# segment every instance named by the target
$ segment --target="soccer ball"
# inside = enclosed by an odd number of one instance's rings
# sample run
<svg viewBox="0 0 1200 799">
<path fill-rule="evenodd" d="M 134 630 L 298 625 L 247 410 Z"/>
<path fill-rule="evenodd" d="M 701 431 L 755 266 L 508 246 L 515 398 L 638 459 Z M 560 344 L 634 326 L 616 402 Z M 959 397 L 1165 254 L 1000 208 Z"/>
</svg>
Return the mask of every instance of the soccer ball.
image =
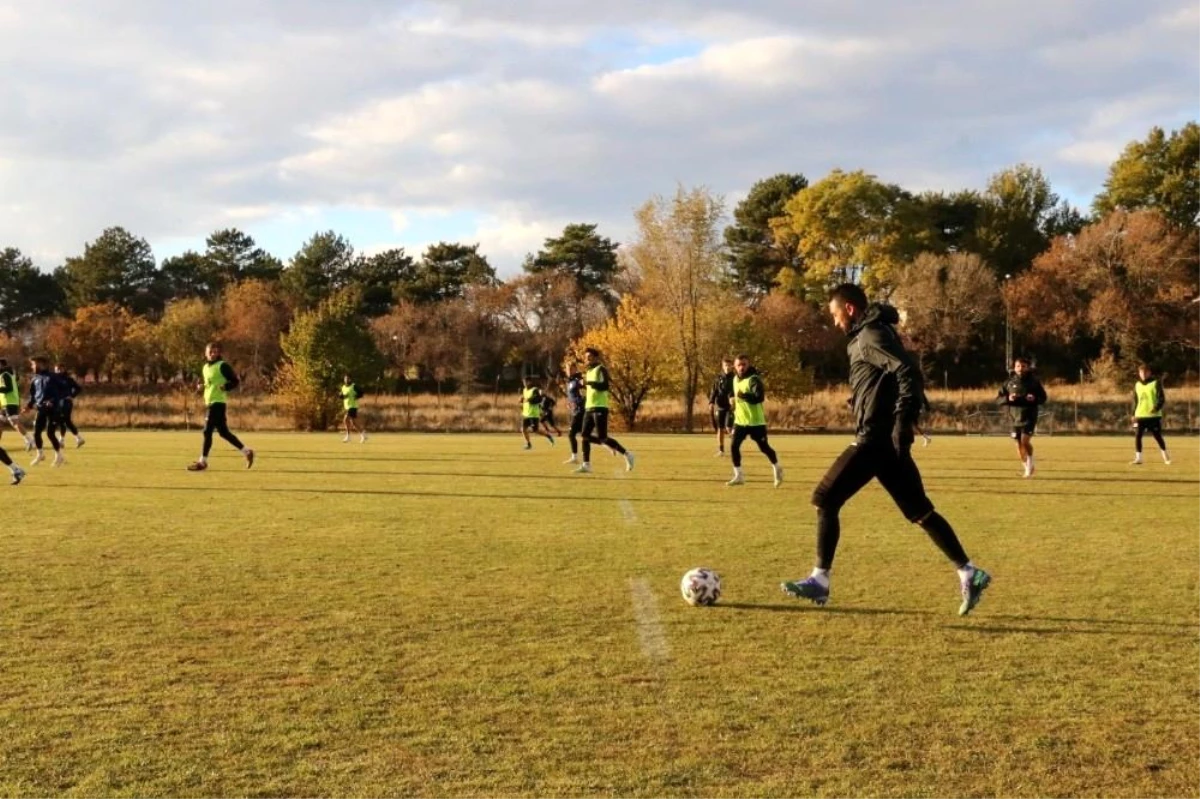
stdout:
<svg viewBox="0 0 1200 799">
<path fill-rule="evenodd" d="M 700 605 L 707 606 L 715 604 L 721 596 L 721 583 L 720 576 L 713 570 L 701 567 L 690 570 L 683 577 L 681 583 L 681 592 L 684 599 L 689 605 L 695 606 Z"/>
</svg>

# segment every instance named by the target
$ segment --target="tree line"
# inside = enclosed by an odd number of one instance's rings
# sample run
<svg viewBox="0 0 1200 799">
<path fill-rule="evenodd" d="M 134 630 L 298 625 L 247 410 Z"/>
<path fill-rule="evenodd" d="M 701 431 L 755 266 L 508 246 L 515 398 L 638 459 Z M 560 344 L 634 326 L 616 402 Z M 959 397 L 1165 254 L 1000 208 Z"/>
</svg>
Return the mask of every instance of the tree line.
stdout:
<svg viewBox="0 0 1200 799">
<path fill-rule="evenodd" d="M 689 420 L 720 357 L 741 350 L 753 355 L 776 397 L 800 395 L 815 383 L 842 380 L 845 363 L 822 306 L 828 287 L 850 279 L 901 309 L 904 331 L 931 382 L 967 386 L 993 382 L 1005 374 L 1005 341 L 1032 355 L 1049 377 L 1115 372 L 1145 359 L 1176 375 L 1193 365 L 1198 351 L 1198 220 L 1200 216 L 1200 126 L 1193 122 L 1169 133 L 1157 128 L 1125 147 L 1087 214 L 1059 198 L 1040 169 L 1025 163 L 1000 171 L 980 190 L 914 193 L 862 171 L 835 171 L 812 183 L 802 174 L 778 174 L 758 181 L 727 217 L 724 199 L 703 187 L 678 187 L 672 195 L 652 197 L 636 210 L 633 239 L 619 246 L 590 223 L 571 223 L 526 258 L 520 274 L 502 281 L 477 245 L 442 241 L 415 258 L 401 247 L 365 255 L 335 231 L 316 233 L 285 262 L 260 248 L 251 236 L 235 228 L 213 232 L 203 249 L 156 261 L 148 242 L 121 227 L 109 228 L 50 273 L 41 272 L 18 248 L 0 249 L 0 348 L 11 356 L 43 353 L 94 379 L 156 382 L 194 375 L 205 340 L 219 338 L 248 381 L 286 394 L 301 427 L 321 427 L 332 417 L 334 387 L 345 369 L 363 383 L 387 387 L 414 381 L 468 391 L 475 384 L 531 374 L 553 377 L 586 345 L 605 351 L 618 407 L 632 426 L 641 402 L 653 395 L 681 396 Z"/>
</svg>

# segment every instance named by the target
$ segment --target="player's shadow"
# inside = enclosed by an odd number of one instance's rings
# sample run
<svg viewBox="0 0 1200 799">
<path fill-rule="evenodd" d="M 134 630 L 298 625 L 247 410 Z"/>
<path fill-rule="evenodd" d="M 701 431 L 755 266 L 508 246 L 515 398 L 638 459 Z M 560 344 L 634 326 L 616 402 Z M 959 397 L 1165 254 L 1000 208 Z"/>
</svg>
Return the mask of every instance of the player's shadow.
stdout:
<svg viewBox="0 0 1200 799">
<path fill-rule="evenodd" d="M 930 493 L 934 495 L 946 493 L 999 495 L 1020 496 L 1025 498 L 1043 496 L 1047 497 L 1074 496 L 1101 497 L 1109 498 L 1113 496 L 1111 491 L 1085 491 L 1073 490 L 1067 491 L 1062 489 L 1045 491 L 1031 490 L 1029 483 L 1022 483 L 1023 488 L 1016 488 L 1007 490 L 993 486 L 972 488 L 961 488 L 942 485 L 936 480 L 927 480 L 927 487 Z M 1161 492 L 1153 493 L 1139 492 L 1135 495 L 1139 498 L 1153 498 L 1176 499 L 1194 497 L 1194 494 L 1182 493 L 1169 493 Z"/>
<path fill-rule="evenodd" d="M 711 607 L 715 609 L 748 610 L 770 612 L 827 614 L 856 616 L 929 616 L 934 615 L 927 611 L 900 609 L 853 607 L 818 607 L 799 600 L 793 603 L 760 603 L 738 602 L 719 602 Z"/>
<path fill-rule="evenodd" d="M 1061 626 L 1000 625 L 986 623 L 978 624 L 961 623 L 946 625 L 946 629 L 990 635 L 1024 635 L 1055 636 L 1096 635 L 1122 637 L 1142 637 L 1190 639 L 1196 639 L 1195 632 L 1176 632 L 1130 629 L 1126 627 L 1108 626 L 1088 628 Z"/>
</svg>

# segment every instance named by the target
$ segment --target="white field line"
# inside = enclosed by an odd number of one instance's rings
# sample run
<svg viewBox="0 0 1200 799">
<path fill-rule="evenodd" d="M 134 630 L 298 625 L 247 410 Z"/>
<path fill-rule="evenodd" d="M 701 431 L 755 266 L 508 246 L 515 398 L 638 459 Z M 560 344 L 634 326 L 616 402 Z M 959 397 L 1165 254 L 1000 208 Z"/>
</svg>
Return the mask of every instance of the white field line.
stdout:
<svg viewBox="0 0 1200 799">
<path fill-rule="evenodd" d="M 633 607 L 641 648 L 646 657 L 656 663 L 667 661 L 670 657 L 670 649 L 660 619 L 657 602 L 649 583 L 645 578 L 635 578 L 630 580 Z"/>
</svg>

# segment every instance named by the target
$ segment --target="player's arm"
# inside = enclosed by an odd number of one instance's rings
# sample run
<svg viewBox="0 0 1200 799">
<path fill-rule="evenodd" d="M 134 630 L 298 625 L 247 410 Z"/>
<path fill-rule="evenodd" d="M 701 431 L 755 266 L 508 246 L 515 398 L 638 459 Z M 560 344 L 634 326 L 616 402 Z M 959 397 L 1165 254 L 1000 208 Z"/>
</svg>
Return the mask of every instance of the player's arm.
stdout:
<svg viewBox="0 0 1200 799">
<path fill-rule="evenodd" d="M 1045 404 L 1048 398 L 1044 387 L 1039 380 L 1035 379 L 1033 387 L 1034 405 L 1039 406 Z"/>
<path fill-rule="evenodd" d="M 1165 393 L 1163 388 L 1161 379 L 1156 381 L 1156 390 L 1154 411 L 1157 413 L 1161 413 L 1165 404 Z"/>
<path fill-rule="evenodd" d="M 9 372 L 0 374 L 0 393 L 8 394 L 14 389 L 14 378 L 13 373 Z"/>
<path fill-rule="evenodd" d="M 598 370 L 598 380 L 592 381 L 588 381 L 587 385 L 598 391 L 609 391 L 609 377 L 606 367 L 602 366 Z"/>
<path fill-rule="evenodd" d="M 750 404 L 761 404 L 765 398 L 765 389 L 761 380 L 758 375 L 752 375 L 748 383 L 748 391 L 738 393 L 738 398 Z"/>
<path fill-rule="evenodd" d="M 234 390 L 239 386 L 240 381 L 231 366 L 226 362 L 222 362 L 221 367 L 221 376 L 225 381 L 224 390 Z"/>
</svg>

